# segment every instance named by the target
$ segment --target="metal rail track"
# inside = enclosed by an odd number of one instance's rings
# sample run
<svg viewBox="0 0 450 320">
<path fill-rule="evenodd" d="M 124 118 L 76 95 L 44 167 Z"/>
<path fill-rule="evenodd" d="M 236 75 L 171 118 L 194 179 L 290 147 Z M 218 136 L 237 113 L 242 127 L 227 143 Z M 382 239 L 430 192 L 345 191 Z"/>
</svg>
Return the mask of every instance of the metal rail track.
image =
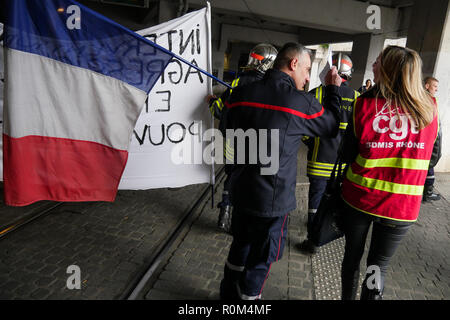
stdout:
<svg viewBox="0 0 450 320">
<path fill-rule="evenodd" d="M 2 230 L 0 230 L 0 239 L 1 239 L 12 232 L 30 223 L 35 220 L 48 214 L 53 210 L 58 207 L 62 205 L 63 203 L 59 202 L 61 203 L 56 203 L 52 204 L 41 211 L 35 212 L 34 212 L 23 217 L 18 219 L 10 224 L 4 226 Z"/>
<path fill-rule="evenodd" d="M 118 298 L 122 300 L 134 300 L 138 299 L 140 294 L 146 285 L 169 252 L 172 246 L 178 239 L 182 231 L 189 222 L 196 211 L 204 202 L 211 191 L 211 185 L 208 185 L 194 203 L 181 218 L 178 223 L 168 234 L 165 240 L 161 241 L 161 243 L 155 251 L 150 263 L 140 275 L 127 287 L 122 295 Z M 66 202 L 57 202 L 59 203 L 54 203 L 39 211 L 27 215 L 3 227 L 0 231 L 0 240 L 15 231 L 27 225 L 36 220 L 49 214 L 55 209 Z M 216 188 L 219 184 L 219 182 L 225 175 L 225 166 L 223 166 L 215 173 Z M 211 201 L 214 202 L 214 196 L 212 196 Z M 215 191 L 213 190 L 213 195 Z"/>
<path fill-rule="evenodd" d="M 153 258 L 145 272 L 137 278 L 129 289 L 125 291 L 121 298 L 123 300 L 134 300 L 138 299 L 140 294 L 155 272 L 169 252 L 173 244 L 177 240 L 185 226 L 187 225 L 194 213 L 208 195 L 210 191 L 210 187 L 208 185 L 193 205 L 180 220 L 180 221 L 160 247 L 157 253 Z M 225 165 L 222 168 L 218 170 L 215 176 L 217 182 L 224 173 Z"/>
</svg>

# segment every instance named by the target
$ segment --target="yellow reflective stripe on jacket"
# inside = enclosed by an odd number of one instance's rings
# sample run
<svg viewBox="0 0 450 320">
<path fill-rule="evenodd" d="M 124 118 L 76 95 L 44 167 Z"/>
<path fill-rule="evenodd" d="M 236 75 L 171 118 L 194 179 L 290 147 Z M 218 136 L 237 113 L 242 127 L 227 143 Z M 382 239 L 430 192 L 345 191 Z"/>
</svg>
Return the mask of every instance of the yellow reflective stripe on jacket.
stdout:
<svg viewBox="0 0 450 320">
<path fill-rule="evenodd" d="M 348 170 L 346 176 L 348 180 L 358 185 L 371 189 L 383 191 L 396 194 L 400 194 L 416 196 L 422 196 L 424 187 L 423 186 L 400 184 L 391 182 L 372 178 L 364 177 L 360 175 L 352 173 L 353 172 L 350 166 Z"/>
<path fill-rule="evenodd" d="M 238 78 L 232 81 L 234 82 L 231 83 L 231 87 L 233 88 L 237 87 L 239 82 L 240 78 Z"/>
<path fill-rule="evenodd" d="M 231 146 L 231 142 L 230 139 L 226 139 L 225 144 L 225 148 L 224 146 L 225 152 L 225 157 L 227 160 L 234 161 L 234 150 Z"/>
<path fill-rule="evenodd" d="M 347 128 L 348 124 L 349 123 L 345 123 L 341 122 L 339 128 L 345 130 Z"/>
<path fill-rule="evenodd" d="M 308 161 L 307 164 L 308 166 L 320 168 L 331 168 L 331 170 L 334 166 L 334 164 L 324 163 L 313 161 Z"/>
<path fill-rule="evenodd" d="M 362 167 L 367 168 L 383 167 L 396 168 L 410 169 L 417 170 L 428 170 L 429 166 L 429 160 L 412 159 L 404 158 L 393 158 L 371 159 L 366 159 L 359 155 L 356 159 L 356 163 Z"/>
<path fill-rule="evenodd" d="M 319 176 L 326 177 L 330 177 L 331 175 L 331 171 L 316 170 L 314 169 L 307 168 L 307 174 Z"/>
<path fill-rule="evenodd" d="M 317 159 L 318 151 L 319 149 L 320 139 L 319 137 L 315 137 L 313 153 L 312 157 L 312 161 L 314 161 L 314 163 Z"/>
<path fill-rule="evenodd" d="M 216 108 L 220 111 L 222 111 L 224 104 L 221 98 L 217 98 L 210 106 L 210 111 L 213 116 L 215 115 L 215 112 Z"/>
<path fill-rule="evenodd" d="M 312 175 L 326 177 L 331 177 L 332 171 L 333 170 L 321 170 L 309 168 L 307 168 L 307 174 Z M 343 173 L 344 173 L 344 168 L 340 171 Z"/>
<path fill-rule="evenodd" d="M 356 115 L 356 105 L 358 98 L 360 95 L 360 93 L 359 92 L 355 91 L 355 99 L 353 105 L 352 116 L 353 124 L 353 128 L 355 137 L 357 137 L 356 132 L 355 113 Z"/>
<path fill-rule="evenodd" d="M 314 140 L 314 146 L 312 156 L 312 161 L 316 162 L 319 149 L 320 139 L 319 137 L 315 137 Z M 323 86 L 319 86 L 316 90 L 316 99 L 320 102 L 318 103 L 322 104 L 322 92 Z"/>
<path fill-rule="evenodd" d="M 219 98 L 213 103 L 216 104 L 217 104 L 218 109 L 221 110 L 223 109 L 224 105 L 224 104 L 221 98 Z"/>
<path fill-rule="evenodd" d="M 319 99 L 318 99 L 321 105 L 323 102 L 323 86 L 320 86 L 319 89 L 320 93 L 319 91 Z"/>
<path fill-rule="evenodd" d="M 385 216 L 372 213 L 361 209 L 354 206 L 347 201 L 343 198 L 341 199 L 348 205 L 353 208 L 357 210 L 373 216 L 380 217 L 386 219 L 392 220 L 395 221 L 399 221 L 412 222 L 417 221 L 417 219 L 413 220 L 399 219 L 394 218 Z"/>
</svg>

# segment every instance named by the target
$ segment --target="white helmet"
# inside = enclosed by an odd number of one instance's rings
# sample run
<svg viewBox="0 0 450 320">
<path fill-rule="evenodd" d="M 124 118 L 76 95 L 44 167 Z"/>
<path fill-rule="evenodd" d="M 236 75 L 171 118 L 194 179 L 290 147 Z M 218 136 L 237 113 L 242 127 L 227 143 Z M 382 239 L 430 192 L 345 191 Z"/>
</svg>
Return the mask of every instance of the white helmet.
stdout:
<svg viewBox="0 0 450 320">
<path fill-rule="evenodd" d="M 249 58 L 246 68 L 251 69 L 255 69 L 259 71 L 264 73 L 272 67 L 278 52 L 274 46 L 264 43 L 262 43 L 257 45 L 250 51 Z"/>
<path fill-rule="evenodd" d="M 351 80 L 353 69 L 353 64 L 351 58 L 347 55 L 342 53 L 338 53 L 333 55 L 332 60 L 332 64 L 337 67 L 338 74 L 342 77 L 346 78 L 347 80 Z"/>
</svg>

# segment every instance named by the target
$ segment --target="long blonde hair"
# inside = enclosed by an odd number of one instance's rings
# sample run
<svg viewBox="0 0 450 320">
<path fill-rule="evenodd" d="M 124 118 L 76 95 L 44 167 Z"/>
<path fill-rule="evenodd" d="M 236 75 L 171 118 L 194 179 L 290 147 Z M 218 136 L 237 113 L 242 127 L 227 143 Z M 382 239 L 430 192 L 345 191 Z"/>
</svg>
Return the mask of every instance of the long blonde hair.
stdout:
<svg viewBox="0 0 450 320">
<path fill-rule="evenodd" d="M 436 110 L 434 103 L 430 96 L 423 87 L 422 74 L 422 60 L 417 52 L 408 48 L 404 48 L 396 46 L 389 46 L 382 51 L 380 63 L 381 62 L 379 78 L 377 84 L 380 94 L 386 99 L 389 106 L 395 106 L 398 114 L 398 106 L 413 119 L 419 131 L 424 128 L 433 121 Z"/>
</svg>

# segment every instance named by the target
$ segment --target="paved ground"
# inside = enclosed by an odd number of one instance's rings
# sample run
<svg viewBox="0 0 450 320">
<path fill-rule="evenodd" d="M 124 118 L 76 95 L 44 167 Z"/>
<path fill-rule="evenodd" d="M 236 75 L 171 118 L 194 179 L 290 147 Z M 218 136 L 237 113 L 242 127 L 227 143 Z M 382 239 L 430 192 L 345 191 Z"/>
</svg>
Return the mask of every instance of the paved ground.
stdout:
<svg viewBox="0 0 450 320">
<path fill-rule="evenodd" d="M 411 228 L 390 264 L 389 273 L 386 278 L 385 300 L 419 300 L 430 299 L 435 300 L 450 299 L 450 208 L 449 203 L 450 193 L 442 191 L 445 199 L 423 204 L 418 222 Z M 215 229 L 217 211 L 205 208 L 170 258 L 151 289 L 146 292 L 145 299 L 218 299 L 218 290 L 231 239 L 230 235 L 217 233 Z M 340 299 L 340 268 L 344 251 L 344 237 L 323 247 L 317 255 L 310 257 L 301 254 L 293 247 L 304 238 L 306 217 L 306 194 L 307 186 L 299 183 L 298 190 L 299 209 L 290 215 L 289 224 L 289 234 L 283 259 L 273 265 L 263 292 L 263 298 L 269 300 L 333 300 Z M 438 178 L 436 185 L 437 190 L 448 190 L 447 186 L 450 181 L 450 174 L 437 174 Z M 365 270 L 364 265 L 367 249 L 360 270 Z M 370 243 L 368 239 L 366 248 Z"/>
<path fill-rule="evenodd" d="M 114 203 L 97 202 L 91 203 L 68 203 L 64 204 L 48 215 L 38 219 L 18 230 L 0 239 L 0 299 L 118 299 L 131 282 L 145 270 L 153 254 L 171 230 L 200 194 L 206 185 L 197 185 L 177 190 L 169 191 L 165 189 L 142 191 L 120 191 Z M 69 290 L 65 284 L 71 275 L 66 272 L 70 265 L 80 266 L 81 276 L 81 290 Z M 29 209 L 12 208 L 19 216 L 23 216 Z M 2 214 L 11 209 L 2 205 L 0 209 Z"/>
<path fill-rule="evenodd" d="M 181 216 L 193 203 L 205 186 L 199 185 L 170 191 L 166 189 L 143 191 L 120 191 L 115 203 L 68 203 L 61 206 L 53 213 L 35 221 L 16 232 L 0 240 L 0 299 L 119 299 L 133 280 L 145 270 L 155 251 Z M 411 229 L 393 259 L 386 281 L 385 299 L 450 299 L 450 293 L 450 191 L 450 174 L 437 174 L 436 188 L 446 198 L 439 201 L 423 204 L 419 220 Z M 174 244 L 172 252 L 161 265 L 149 285 L 142 293 L 141 299 L 218 299 L 218 288 L 232 236 L 216 231 L 217 209 L 212 209 L 209 201 L 203 204 L 192 223 L 185 228 L 182 238 Z M 305 237 L 307 183 L 299 178 L 298 191 L 298 209 L 289 216 L 289 234 L 283 258 L 273 265 L 263 293 L 263 299 L 288 300 L 339 299 L 340 283 L 339 272 L 342 259 L 344 239 L 338 240 L 322 248 L 319 254 L 312 257 L 302 255 L 293 247 Z M 80 290 L 67 290 L 66 282 L 69 276 L 66 272 L 68 265 L 79 265 L 82 282 Z M 0 225 L 4 225 L 6 214 L 15 215 L 8 208 L 0 204 Z M 15 214 L 20 216 L 37 207 L 21 209 L 14 208 Z M 217 204 L 221 192 L 219 184 L 216 199 Z"/>
</svg>

